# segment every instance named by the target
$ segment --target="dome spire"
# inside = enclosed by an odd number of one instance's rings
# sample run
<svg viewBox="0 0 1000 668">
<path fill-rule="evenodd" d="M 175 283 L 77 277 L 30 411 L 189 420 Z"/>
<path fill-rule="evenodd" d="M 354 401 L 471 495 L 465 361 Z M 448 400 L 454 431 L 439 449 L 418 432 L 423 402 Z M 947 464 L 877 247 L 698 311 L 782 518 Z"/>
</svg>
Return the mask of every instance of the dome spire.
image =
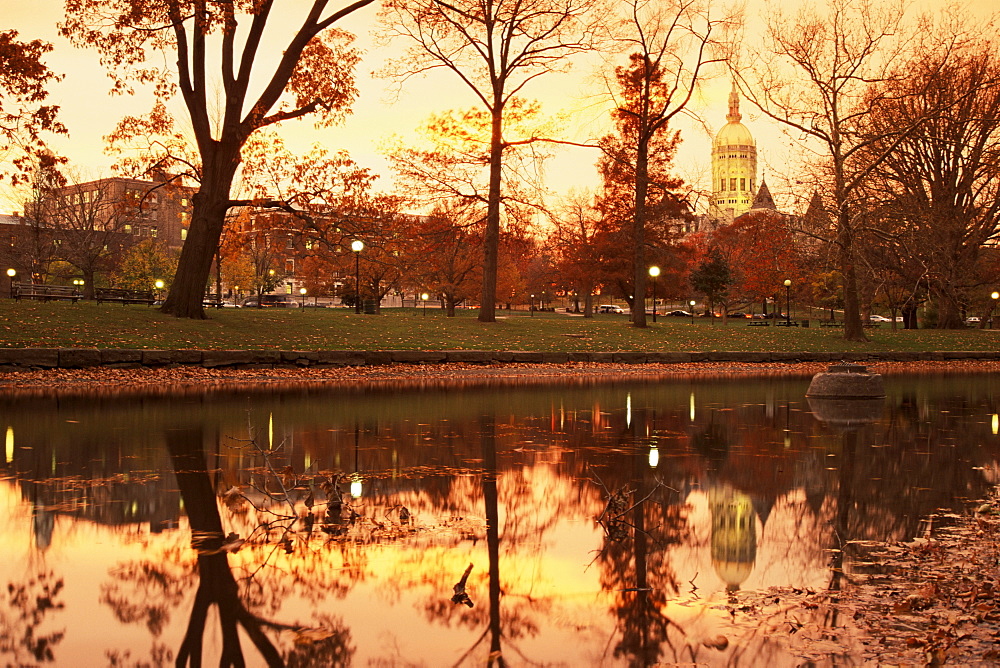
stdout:
<svg viewBox="0 0 1000 668">
<path fill-rule="evenodd" d="M 736 83 L 734 78 L 731 92 L 729 98 L 729 112 L 726 117 L 728 122 L 735 123 L 741 122 L 742 116 L 739 110 L 739 96 Z"/>
</svg>

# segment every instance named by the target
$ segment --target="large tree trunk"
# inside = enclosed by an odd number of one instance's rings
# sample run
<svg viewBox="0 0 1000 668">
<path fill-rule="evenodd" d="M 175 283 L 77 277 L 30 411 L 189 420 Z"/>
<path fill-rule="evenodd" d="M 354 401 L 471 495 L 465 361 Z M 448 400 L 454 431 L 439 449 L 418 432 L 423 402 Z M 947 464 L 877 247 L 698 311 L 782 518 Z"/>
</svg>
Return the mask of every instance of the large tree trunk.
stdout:
<svg viewBox="0 0 1000 668">
<path fill-rule="evenodd" d="M 634 297 L 632 307 L 632 318 L 633 326 L 637 328 L 643 328 L 647 327 L 645 309 L 646 270 L 645 250 L 646 202 L 648 187 L 648 143 L 641 137 L 637 149 L 635 180 L 635 195 L 632 237 L 633 249 L 633 273 Z"/>
<path fill-rule="evenodd" d="M 206 161 L 201 186 L 193 198 L 192 219 L 187 239 L 183 245 L 176 272 L 168 295 L 161 310 L 177 317 L 202 319 L 206 317 L 203 303 L 204 293 L 209 280 L 213 260 L 217 253 L 226 215 L 230 206 L 230 189 L 239 160 L 239 148 L 226 152 L 218 151 L 214 160 Z"/>
<path fill-rule="evenodd" d="M 844 332 L 843 336 L 844 340 L 863 342 L 868 340 L 864 332 L 861 319 L 858 293 L 857 276 L 854 258 L 853 237 L 853 232 L 850 226 L 849 212 L 846 205 L 840 205 L 838 215 L 838 234 L 839 258 L 844 284 Z"/>
<path fill-rule="evenodd" d="M 496 322 L 496 290 L 498 261 L 501 185 L 503 148 L 502 137 L 502 107 L 498 106 L 492 111 L 492 128 L 490 162 L 489 187 L 487 217 L 484 235 L 484 256 L 482 290 L 480 306 L 479 322 Z"/>
</svg>

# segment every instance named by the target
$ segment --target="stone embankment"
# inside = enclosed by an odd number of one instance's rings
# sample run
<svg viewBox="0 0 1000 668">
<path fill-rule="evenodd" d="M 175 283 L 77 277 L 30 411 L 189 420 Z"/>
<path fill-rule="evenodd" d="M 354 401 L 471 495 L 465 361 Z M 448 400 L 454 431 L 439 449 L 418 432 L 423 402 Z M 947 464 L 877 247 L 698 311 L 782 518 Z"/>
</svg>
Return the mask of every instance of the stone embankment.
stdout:
<svg viewBox="0 0 1000 668">
<path fill-rule="evenodd" d="M 644 352 L 640 351 L 596 352 L 481 351 L 471 350 L 431 351 L 396 350 L 366 351 L 196 350 L 166 350 L 67 348 L 28 348 L 24 349 L 0 349 L 0 372 L 52 369 L 111 368 L 157 368 L 177 366 L 193 366 L 205 368 L 256 369 L 291 367 L 332 367 L 404 364 L 519 364 L 613 363 L 618 364 L 681 364 L 707 362 L 752 363 L 813 363 L 846 362 L 873 363 L 881 362 L 1000 361 L 1000 351 L 906 352 L 748 352 L 726 351 L 686 352 Z"/>
</svg>

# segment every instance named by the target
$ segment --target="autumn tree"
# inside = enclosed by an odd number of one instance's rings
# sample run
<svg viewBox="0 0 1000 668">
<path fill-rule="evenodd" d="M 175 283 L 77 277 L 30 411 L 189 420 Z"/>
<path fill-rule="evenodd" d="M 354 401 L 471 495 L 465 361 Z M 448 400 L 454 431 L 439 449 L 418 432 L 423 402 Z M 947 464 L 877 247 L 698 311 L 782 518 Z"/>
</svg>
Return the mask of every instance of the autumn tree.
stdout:
<svg viewBox="0 0 1000 668">
<path fill-rule="evenodd" d="M 170 249 L 162 242 L 155 239 L 144 239 L 124 251 L 120 262 L 111 275 L 113 285 L 124 289 L 148 291 L 153 289 L 159 279 L 168 287 L 169 281 L 176 271 L 177 257 L 176 252 Z"/>
<path fill-rule="evenodd" d="M 258 306 L 262 305 L 262 296 L 273 291 L 286 278 L 292 273 L 286 265 L 289 241 L 294 238 L 294 228 L 290 226 L 291 216 L 278 212 L 255 212 L 249 207 L 243 209 L 228 223 L 220 244 L 220 256 L 224 265 L 235 266 L 246 266 L 250 268 L 249 282 L 243 285 L 246 289 L 256 295 Z"/>
<path fill-rule="evenodd" d="M 599 141 L 604 154 L 600 164 L 607 197 L 620 198 L 627 193 L 633 292 L 637 302 L 645 298 L 648 270 L 646 228 L 651 220 L 667 217 L 680 218 L 686 208 L 681 190 L 683 182 L 669 173 L 679 140 L 679 133 L 670 131 L 670 122 L 684 112 L 707 66 L 717 59 L 711 52 L 712 42 L 732 18 L 715 18 L 708 4 L 683 0 L 664 1 L 630 0 L 624 4 L 624 17 L 619 24 L 620 39 L 629 51 L 629 64 L 615 69 L 615 107 L 612 113 L 617 131 Z M 635 327 L 646 327 L 645 309 L 632 306 L 632 322 Z M 614 192 L 624 188 L 626 193 Z"/>
<path fill-rule="evenodd" d="M 115 134 L 141 138 L 153 133 L 177 136 L 165 107 L 178 90 L 194 136 L 197 163 L 163 149 L 148 156 L 147 164 L 184 170 L 198 181 L 189 232 L 179 260 L 177 274 L 162 310 L 178 317 L 204 318 L 204 290 L 229 208 L 248 203 L 234 200 L 230 191 L 241 162 L 241 151 L 254 132 L 291 120 L 311 116 L 324 126 L 342 119 L 356 95 L 352 72 L 359 56 L 349 47 L 350 35 L 332 27 L 341 19 L 375 1 L 355 0 L 333 10 L 328 0 L 297 3 L 301 10 L 292 15 L 291 3 L 189 0 L 67 0 L 62 32 L 77 46 L 98 49 L 113 81 L 113 92 L 132 95 L 135 86 L 150 86 L 157 103 L 152 114 L 144 119 L 124 119 Z M 281 35 L 279 25 L 290 19 L 298 25 L 289 35 Z"/>
<path fill-rule="evenodd" d="M 600 214 L 593 205 L 593 198 L 590 194 L 576 193 L 570 196 L 560 210 L 551 216 L 552 228 L 547 244 L 558 252 L 558 272 L 563 282 L 576 296 L 577 301 L 582 294 L 584 301 L 583 313 L 585 318 L 593 318 L 593 295 L 596 282 L 595 274 L 598 258 L 595 241 L 600 228 Z"/>
<path fill-rule="evenodd" d="M 400 81 L 440 68 L 452 72 L 463 87 L 472 93 L 489 119 L 488 144 L 484 153 L 488 158 L 488 185 L 480 195 L 486 206 L 483 246 L 483 276 L 479 318 L 480 322 L 495 322 L 504 163 L 511 147 L 534 138 L 509 136 L 509 106 L 532 81 L 547 74 L 565 69 L 569 57 L 593 47 L 606 0 L 461 0 L 454 2 L 439 0 L 385 0 L 381 14 L 387 39 L 401 39 L 409 44 L 406 55 L 388 66 L 386 73 Z"/>
<path fill-rule="evenodd" d="M 353 241 L 360 241 L 365 245 L 362 253 L 367 295 L 378 302 L 393 289 L 398 289 L 401 277 L 400 253 L 405 241 L 402 235 L 405 225 L 398 213 L 400 205 L 398 198 L 376 192 L 372 186 L 377 178 L 371 171 L 356 164 L 345 151 L 330 151 L 318 144 L 302 155 L 294 155 L 277 136 L 263 135 L 256 141 L 251 141 L 244 152 L 246 184 L 255 201 L 265 202 L 280 216 L 290 238 L 294 238 L 308 257 L 317 259 L 309 265 L 315 270 L 325 266 L 334 274 L 353 273 L 354 256 L 350 251 Z"/>
<path fill-rule="evenodd" d="M 733 291 L 737 296 L 752 300 L 761 305 L 767 314 L 767 299 L 776 295 L 784 280 L 791 279 L 797 287 L 803 274 L 801 256 L 798 250 L 789 217 L 774 210 L 753 210 L 739 217 L 730 224 L 719 228 L 712 237 L 713 243 L 724 249 L 729 264 L 733 271 Z"/>
<path fill-rule="evenodd" d="M 44 139 L 45 133 L 64 134 L 67 129 L 56 119 L 58 106 L 45 104 L 48 95 L 46 87 L 61 78 L 44 64 L 43 57 L 53 49 L 51 44 L 38 40 L 25 42 L 18 40 L 18 32 L 14 30 L 0 30 L 0 162 L 8 163 L 13 169 L 0 170 L 0 178 L 10 178 L 14 185 L 25 181 L 40 157 L 50 156 L 45 148 Z"/>
<path fill-rule="evenodd" d="M 858 279 L 858 235 L 866 209 L 859 201 L 859 188 L 867 176 L 924 122 L 925 116 L 909 117 L 879 133 L 867 132 L 866 120 L 886 102 L 886 95 L 870 93 L 907 76 L 901 61 L 907 53 L 930 49 L 918 41 L 927 34 L 926 25 L 907 25 L 903 3 L 877 3 L 872 0 L 831 0 L 827 6 L 804 5 L 793 16 L 779 11 L 770 16 L 763 50 L 748 55 L 746 70 L 734 59 L 734 75 L 743 83 L 741 92 L 765 114 L 813 142 L 825 160 L 825 172 L 819 177 L 828 184 L 840 272 L 843 282 L 845 340 L 867 341 L 861 322 Z M 951 45 L 946 42 L 937 53 L 947 52 Z"/>
<path fill-rule="evenodd" d="M 432 295 L 441 297 L 448 317 L 454 317 L 457 305 L 478 295 L 481 282 L 482 254 L 480 247 L 482 236 L 480 226 L 466 218 L 468 211 L 459 204 L 448 208 L 441 206 L 428 216 L 413 220 L 406 235 L 408 239 L 404 252 L 409 280 Z"/>
<path fill-rule="evenodd" d="M 1000 235 L 1000 61 L 995 46 L 984 43 L 968 47 L 948 61 L 916 59 L 909 69 L 910 75 L 906 80 L 887 82 L 875 93 L 885 98 L 877 113 L 867 118 L 869 132 L 881 138 L 914 116 L 927 119 L 916 131 L 907 135 L 873 170 L 864 188 L 882 203 L 877 212 L 877 229 L 882 233 L 873 250 L 885 247 L 879 255 L 879 268 L 892 268 L 912 294 L 914 283 L 924 286 L 937 306 L 937 328 L 960 328 L 965 326 L 965 309 L 970 291 L 991 292 L 982 286 L 996 286 L 997 275 L 987 270 L 982 250 Z M 881 143 L 871 148 L 879 151 Z"/>
</svg>

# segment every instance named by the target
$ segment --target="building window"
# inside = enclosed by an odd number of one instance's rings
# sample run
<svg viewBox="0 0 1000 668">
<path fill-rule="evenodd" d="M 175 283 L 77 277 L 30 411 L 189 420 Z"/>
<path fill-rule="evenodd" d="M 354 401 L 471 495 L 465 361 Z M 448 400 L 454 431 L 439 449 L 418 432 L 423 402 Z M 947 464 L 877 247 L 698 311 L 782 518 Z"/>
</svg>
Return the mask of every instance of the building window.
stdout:
<svg viewBox="0 0 1000 668">
<path fill-rule="evenodd" d="M 746 179 L 744 178 L 740 178 L 740 188 L 741 192 L 746 190 Z"/>
<path fill-rule="evenodd" d="M 730 179 L 730 185 L 729 190 L 734 191 L 736 191 L 736 183 L 737 179 L 734 177 Z"/>
<path fill-rule="evenodd" d="M 155 238 L 156 238 L 158 233 L 158 229 L 157 226 L 152 226 L 150 229 L 150 237 Z"/>
<path fill-rule="evenodd" d="M 188 230 L 186 229 L 181 229 L 180 231 L 180 235 L 181 241 L 186 241 Z"/>
</svg>

